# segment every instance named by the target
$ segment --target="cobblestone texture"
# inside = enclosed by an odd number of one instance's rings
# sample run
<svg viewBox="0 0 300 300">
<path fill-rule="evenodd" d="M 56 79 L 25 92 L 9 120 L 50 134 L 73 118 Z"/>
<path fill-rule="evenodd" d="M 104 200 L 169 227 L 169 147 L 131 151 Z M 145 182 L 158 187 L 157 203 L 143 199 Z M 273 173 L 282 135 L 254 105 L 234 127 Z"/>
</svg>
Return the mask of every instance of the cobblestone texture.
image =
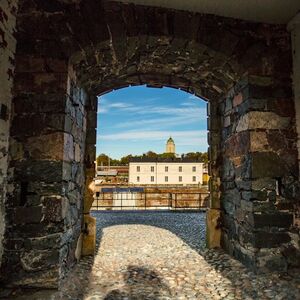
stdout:
<svg viewBox="0 0 300 300">
<path fill-rule="evenodd" d="M 15 298 L 19 300 L 29 299 L 33 300 L 42 299 L 87 299 L 91 300 L 102 299 L 106 300 L 121 299 L 179 299 L 300 299 L 300 275 L 292 274 L 278 275 L 274 274 L 264 275 L 255 275 L 249 271 L 240 263 L 221 251 L 204 250 L 205 236 L 205 213 L 141 212 L 98 212 L 93 214 L 97 219 L 97 253 L 95 257 L 84 257 L 73 270 L 63 284 L 60 292 L 40 291 Z M 11 295 L 8 299 L 14 299 Z"/>
</svg>

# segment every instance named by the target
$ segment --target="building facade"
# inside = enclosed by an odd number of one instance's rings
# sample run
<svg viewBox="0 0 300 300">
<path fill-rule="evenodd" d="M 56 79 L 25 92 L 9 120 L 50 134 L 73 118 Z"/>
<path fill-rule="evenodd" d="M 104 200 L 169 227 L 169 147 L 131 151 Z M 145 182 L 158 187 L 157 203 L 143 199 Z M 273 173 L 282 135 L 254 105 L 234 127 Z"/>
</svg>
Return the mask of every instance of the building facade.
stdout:
<svg viewBox="0 0 300 300">
<path fill-rule="evenodd" d="M 198 185 L 203 183 L 203 163 L 196 161 L 186 160 L 182 159 L 166 160 L 144 158 L 140 159 L 132 159 L 129 163 L 129 183 L 139 185 L 139 184 L 144 185 Z"/>
</svg>

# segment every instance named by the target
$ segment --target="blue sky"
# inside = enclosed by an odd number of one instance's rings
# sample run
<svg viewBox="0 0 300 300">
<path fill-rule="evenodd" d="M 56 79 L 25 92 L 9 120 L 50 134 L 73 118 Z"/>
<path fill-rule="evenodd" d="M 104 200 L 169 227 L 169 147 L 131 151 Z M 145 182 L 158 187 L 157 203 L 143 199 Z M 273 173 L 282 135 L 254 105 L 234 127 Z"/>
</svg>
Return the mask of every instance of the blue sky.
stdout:
<svg viewBox="0 0 300 300">
<path fill-rule="evenodd" d="M 203 100 L 185 92 L 176 89 L 168 88 L 157 89 L 144 86 L 136 86 L 117 90 L 106 94 L 98 98 L 97 153 L 97 155 L 104 153 L 116 159 L 129 154 L 141 154 L 150 150 L 159 153 L 164 153 L 167 139 L 171 136 L 174 140 L 176 145 L 176 153 L 180 154 L 190 152 L 199 151 L 203 152 L 207 151 L 207 125 L 206 102 Z"/>
</svg>

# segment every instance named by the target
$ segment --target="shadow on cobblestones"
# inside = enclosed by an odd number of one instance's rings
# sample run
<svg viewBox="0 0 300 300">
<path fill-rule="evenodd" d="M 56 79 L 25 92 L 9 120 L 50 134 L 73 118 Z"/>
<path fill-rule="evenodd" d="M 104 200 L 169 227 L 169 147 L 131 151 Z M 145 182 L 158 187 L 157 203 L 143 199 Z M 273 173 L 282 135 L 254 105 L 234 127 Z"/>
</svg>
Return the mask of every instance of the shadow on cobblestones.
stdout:
<svg viewBox="0 0 300 300">
<path fill-rule="evenodd" d="M 117 300 L 126 299 L 139 300 L 141 299 L 154 300 L 158 299 L 162 296 L 171 296 L 171 292 L 168 286 L 167 286 L 156 272 L 147 268 L 139 266 L 135 266 L 129 265 L 127 271 L 124 275 L 124 279 L 125 285 L 122 290 L 116 289 L 110 292 L 103 300 Z"/>
<path fill-rule="evenodd" d="M 140 211 L 117 211 L 97 212 L 95 211 L 90 214 L 95 217 L 97 221 L 97 250 L 102 241 L 103 231 L 105 228 L 117 225 L 143 225 L 152 226 L 165 229 L 171 232 L 180 238 L 184 242 L 198 252 L 205 250 L 205 237 L 206 233 L 205 216 L 206 216 L 205 212 L 183 212 L 161 211 L 146 211 L 148 212 Z"/>
<path fill-rule="evenodd" d="M 215 300 L 219 299 L 230 300 L 255 300 L 259 299 L 292 300 L 299 299 L 300 281 L 300 273 L 280 275 L 275 273 L 256 275 L 248 270 L 239 262 L 220 250 L 205 250 L 205 213 L 153 212 L 127 212 L 93 212 L 92 214 L 97 220 L 97 249 L 94 257 L 83 257 L 75 267 L 64 280 L 59 291 L 38 291 L 24 294 L 20 297 L 10 297 L 4 299 L 33 300 L 119 300 L 179 300 L 183 299 L 196 300 Z"/>
</svg>

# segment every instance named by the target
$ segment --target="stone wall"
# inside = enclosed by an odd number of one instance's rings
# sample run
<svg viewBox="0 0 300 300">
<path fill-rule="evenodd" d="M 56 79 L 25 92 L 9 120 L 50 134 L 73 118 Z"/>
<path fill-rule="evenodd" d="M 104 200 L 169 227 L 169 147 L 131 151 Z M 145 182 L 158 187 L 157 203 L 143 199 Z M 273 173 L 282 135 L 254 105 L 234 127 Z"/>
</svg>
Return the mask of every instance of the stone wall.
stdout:
<svg viewBox="0 0 300 300">
<path fill-rule="evenodd" d="M 300 252 L 299 233 L 294 221 L 295 209 L 299 204 L 299 192 L 295 116 L 291 84 L 289 75 L 282 72 L 280 80 L 277 76 L 268 76 L 248 75 L 235 86 L 220 103 L 220 113 L 222 117 L 222 139 L 221 198 L 223 230 L 222 235 L 222 245 L 231 254 L 256 271 L 279 270 L 284 271 L 289 267 L 299 265 Z M 285 58 L 281 57 L 283 63 Z"/>
<path fill-rule="evenodd" d="M 4 258 L 0 274 L 6 275 L 1 279 L 15 285 L 53 288 L 58 286 L 60 280 L 80 256 L 84 179 L 84 168 L 83 164 L 86 132 L 86 108 L 88 97 L 82 88 L 78 88 L 75 74 L 64 59 L 51 56 L 46 57 L 33 53 L 29 55 L 18 55 L 25 44 L 18 44 L 17 49 L 16 61 L 17 65 L 14 89 L 13 109 L 11 131 L 10 155 L 9 200 L 6 204 L 7 211 L 4 250 Z M 52 55 L 58 54 L 52 51 Z"/>
<path fill-rule="evenodd" d="M 300 14 L 298 11 L 298 14 L 290 21 L 288 25 L 288 30 L 291 32 L 291 36 L 293 51 L 292 50 L 293 56 L 293 83 L 295 99 L 296 120 L 298 136 L 298 152 L 299 172 L 300 170 L 300 83 L 299 85 L 300 79 Z M 299 211 L 299 217 L 300 215 L 300 209 Z"/>
<path fill-rule="evenodd" d="M 4 253 L 1 274 L 10 274 L 5 278 L 13 284 L 32 286 L 57 287 L 59 280 L 79 256 L 80 244 L 92 245 L 85 254 L 93 254 L 94 236 L 86 239 L 79 232 L 90 232 L 95 225 L 89 214 L 92 194 L 89 189 L 94 170 L 97 95 L 125 86 L 145 84 L 156 87 L 166 86 L 183 89 L 209 101 L 209 127 L 211 190 L 211 235 L 217 236 L 217 243 L 211 245 L 219 246 L 221 232 L 223 247 L 236 257 L 255 270 L 277 269 L 284 270 L 292 264 L 291 253 L 297 253 L 297 234 L 292 218 L 299 203 L 298 174 L 294 105 L 290 79 L 291 69 L 291 46 L 288 33 L 283 26 L 260 24 L 208 15 L 96 0 L 76 1 L 36 1 L 20 0 L 17 21 L 16 75 L 14 79 L 11 133 L 9 156 L 8 199 L 5 204 L 6 212 Z M 84 179 L 86 184 L 84 208 L 83 203 Z"/>
<path fill-rule="evenodd" d="M 11 92 L 13 81 L 15 61 L 15 48 L 16 42 L 14 34 L 15 32 L 15 27 L 17 8 L 17 0 L 3 0 L 0 4 L 0 76 L 1 80 L 0 87 L 0 266 L 1 266 L 3 250 L 3 239 L 5 227 L 5 213 L 6 191 L 8 160 L 9 130 L 11 109 L 12 92 Z"/>
</svg>

